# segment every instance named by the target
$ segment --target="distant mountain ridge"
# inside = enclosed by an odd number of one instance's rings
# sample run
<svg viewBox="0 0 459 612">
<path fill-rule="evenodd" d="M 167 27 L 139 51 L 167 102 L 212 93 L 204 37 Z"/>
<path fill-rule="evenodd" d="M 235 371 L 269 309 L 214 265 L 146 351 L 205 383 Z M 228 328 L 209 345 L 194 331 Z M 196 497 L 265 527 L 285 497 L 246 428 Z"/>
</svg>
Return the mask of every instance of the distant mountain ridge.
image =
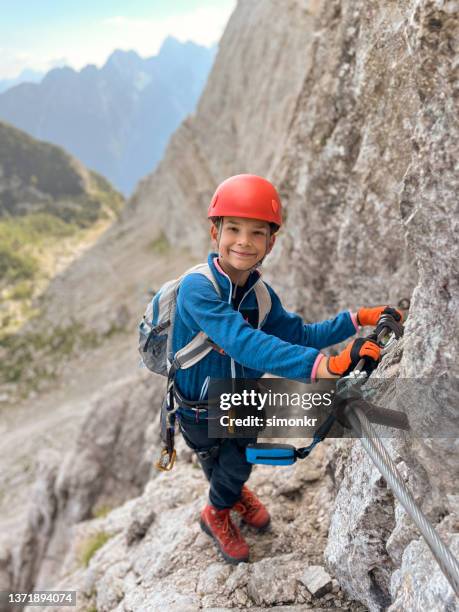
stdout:
<svg viewBox="0 0 459 612">
<path fill-rule="evenodd" d="M 214 59 L 216 47 L 206 48 L 191 42 L 182 43 L 172 37 L 167 37 L 157 56 L 143 59 L 134 51 L 115 50 L 101 69 L 89 64 L 78 72 L 69 67 L 56 68 L 48 72 L 40 83 L 22 83 L 0 94 L 0 118 L 25 131 L 35 138 L 48 141 L 63 147 L 87 166 L 107 177 L 117 188 L 126 194 L 131 192 L 140 178 L 151 172 L 161 158 L 169 137 L 188 113 L 193 111 L 205 83 Z"/>
<path fill-rule="evenodd" d="M 75 223 L 83 228 L 95 222 L 101 212 L 104 203 L 111 202 L 108 208 L 118 212 L 122 209 L 122 198 L 102 176 L 88 170 L 77 160 L 55 145 L 38 141 L 10 125 L 0 122 L 0 219 L 5 218 L 19 217 L 30 214 L 49 213 L 68 223 Z M 109 198 L 100 197 L 103 194 Z"/>
<path fill-rule="evenodd" d="M 45 75 L 45 73 L 29 69 L 24 69 L 16 78 L 0 79 L 0 94 L 8 89 L 25 82 L 38 83 Z"/>
</svg>

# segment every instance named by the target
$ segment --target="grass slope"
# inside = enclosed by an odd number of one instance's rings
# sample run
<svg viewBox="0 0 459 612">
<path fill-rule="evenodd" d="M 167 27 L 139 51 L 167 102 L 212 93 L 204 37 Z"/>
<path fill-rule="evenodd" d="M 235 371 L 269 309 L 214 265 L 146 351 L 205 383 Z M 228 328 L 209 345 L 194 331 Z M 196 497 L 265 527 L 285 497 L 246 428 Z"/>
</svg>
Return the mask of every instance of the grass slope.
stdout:
<svg viewBox="0 0 459 612">
<path fill-rule="evenodd" d="M 50 279 L 62 266 L 63 261 L 68 261 L 85 245 L 94 242 L 119 214 L 124 206 L 124 198 L 101 176 L 87 169 L 79 162 L 57 146 L 36 140 L 18 129 L 0 122 L 0 339 L 11 336 L 25 320 L 32 316 L 31 306 L 33 298 L 43 291 Z"/>
</svg>

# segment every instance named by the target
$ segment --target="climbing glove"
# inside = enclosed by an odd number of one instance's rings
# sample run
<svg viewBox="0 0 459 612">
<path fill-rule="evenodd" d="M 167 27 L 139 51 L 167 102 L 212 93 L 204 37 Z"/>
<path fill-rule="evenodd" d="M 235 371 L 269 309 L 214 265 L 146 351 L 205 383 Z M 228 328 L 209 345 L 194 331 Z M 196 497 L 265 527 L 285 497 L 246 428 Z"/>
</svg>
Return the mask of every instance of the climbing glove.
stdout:
<svg viewBox="0 0 459 612">
<path fill-rule="evenodd" d="M 396 321 L 403 321 L 403 316 L 401 311 L 390 306 L 380 306 L 369 308 L 360 308 L 357 313 L 357 321 L 360 326 L 376 326 L 378 323 L 378 321 L 382 314 L 388 314 L 392 316 Z"/>
<path fill-rule="evenodd" d="M 381 357 L 380 352 L 381 350 L 377 343 L 371 338 L 358 338 L 347 345 L 342 352 L 335 356 L 328 357 L 326 366 L 329 372 L 334 375 L 345 376 L 351 372 L 362 358 L 365 358 L 365 365 L 363 369 L 369 374 L 377 367 Z"/>
</svg>

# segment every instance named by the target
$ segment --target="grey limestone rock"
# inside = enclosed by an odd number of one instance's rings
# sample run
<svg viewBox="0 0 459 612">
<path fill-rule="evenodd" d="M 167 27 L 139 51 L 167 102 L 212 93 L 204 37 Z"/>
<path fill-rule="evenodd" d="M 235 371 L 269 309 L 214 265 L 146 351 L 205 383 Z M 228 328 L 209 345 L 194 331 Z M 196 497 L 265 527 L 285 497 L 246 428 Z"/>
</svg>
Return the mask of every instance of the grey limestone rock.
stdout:
<svg viewBox="0 0 459 612">
<path fill-rule="evenodd" d="M 249 576 L 247 586 L 247 592 L 256 605 L 263 606 L 292 603 L 296 601 L 298 576 L 302 566 L 301 561 L 294 561 L 293 555 L 285 555 L 275 558 L 271 558 L 263 559 L 251 565 L 249 571 Z"/>
<path fill-rule="evenodd" d="M 156 515 L 153 508 L 140 504 L 136 504 L 133 509 L 132 514 L 132 519 L 127 531 L 126 536 L 127 544 L 130 545 L 144 537 L 150 526 L 154 522 Z"/>
<path fill-rule="evenodd" d="M 403 612 L 407 610 L 428 610 L 434 612 L 442 612 L 458 610 L 459 606 L 458 600 L 449 584 L 422 538 L 413 539 L 405 549 L 400 567 L 393 575 L 391 582 L 392 605 L 388 608 L 388 612 Z M 441 525 L 438 530 L 443 536 L 444 541 L 449 545 L 452 553 L 457 557 L 459 553 L 459 537 L 456 526 L 456 534 L 450 534 L 451 527 L 443 530 Z"/>
<path fill-rule="evenodd" d="M 332 579 L 322 566 L 309 566 L 304 571 L 301 576 L 300 580 L 314 597 L 320 598 L 328 593 L 332 590 Z"/>
</svg>

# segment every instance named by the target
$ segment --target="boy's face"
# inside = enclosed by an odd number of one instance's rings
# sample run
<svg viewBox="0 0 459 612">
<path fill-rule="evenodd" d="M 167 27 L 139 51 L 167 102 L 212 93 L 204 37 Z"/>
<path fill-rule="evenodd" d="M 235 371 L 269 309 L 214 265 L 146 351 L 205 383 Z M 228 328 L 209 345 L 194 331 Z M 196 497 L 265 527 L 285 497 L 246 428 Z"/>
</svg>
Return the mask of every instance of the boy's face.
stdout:
<svg viewBox="0 0 459 612">
<path fill-rule="evenodd" d="M 248 270 L 254 266 L 267 254 L 271 251 L 275 241 L 275 235 L 271 236 L 269 223 L 261 220 L 236 217 L 224 217 L 219 242 L 218 240 L 219 253 L 226 263 L 236 270 L 243 271 Z M 218 238 L 218 228 L 212 223 L 211 230 L 211 238 L 217 242 Z"/>
</svg>

